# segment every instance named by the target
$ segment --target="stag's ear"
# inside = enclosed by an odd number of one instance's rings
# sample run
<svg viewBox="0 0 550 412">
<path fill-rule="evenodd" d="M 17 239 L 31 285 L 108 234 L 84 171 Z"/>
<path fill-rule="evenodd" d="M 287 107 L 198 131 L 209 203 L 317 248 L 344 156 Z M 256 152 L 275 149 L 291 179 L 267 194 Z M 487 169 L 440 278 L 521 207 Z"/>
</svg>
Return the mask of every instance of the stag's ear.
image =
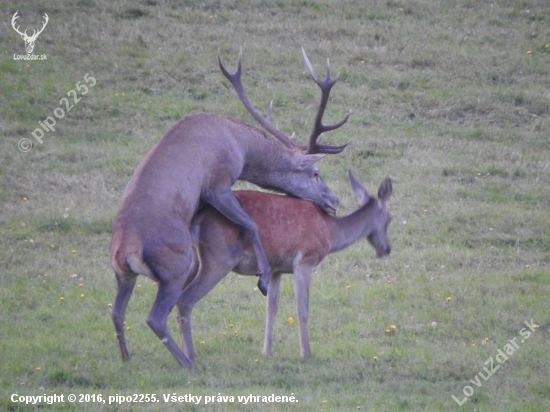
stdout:
<svg viewBox="0 0 550 412">
<path fill-rule="evenodd" d="M 391 197 L 392 191 L 392 183 L 390 178 L 386 176 L 386 178 L 381 185 L 378 191 L 378 197 L 382 202 L 386 202 Z"/>
<path fill-rule="evenodd" d="M 311 154 L 309 155 L 297 155 L 295 158 L 294 162 L 296 169 L 301 170 L 303 170 L 311 166 L 315 163 L 327 155 L 315 154 Z"/>
<path fill-rule="evenodd" d="M 348 172 L 351 185 L 355 193 L 359 200 L 361 205 L 364 205 L 369 201 L 370 197 L 369 193 L 355 177 L 352 173 L 348 168 Z"/>
</svg>

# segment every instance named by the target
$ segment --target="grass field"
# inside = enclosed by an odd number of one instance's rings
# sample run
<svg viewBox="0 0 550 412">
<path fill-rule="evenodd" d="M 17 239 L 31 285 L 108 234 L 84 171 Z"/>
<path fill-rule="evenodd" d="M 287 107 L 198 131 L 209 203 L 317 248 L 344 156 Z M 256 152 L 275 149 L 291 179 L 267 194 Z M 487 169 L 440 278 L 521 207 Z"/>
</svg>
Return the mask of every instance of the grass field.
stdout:
<svg viewBox="0 0 550 412">
<path fill-rule="evenodd" d="M 334 0 L 202 1 L 151 0 L 123 1 L 87 0 L 62 2 L 21 0 L 0 3 L 0 86 L 0 410 L 209 410 L 550 411 L 550 309 L 550 3 L 542 0 L 400 0 L 338 1 Z M 254 124 L 219 71 L 216 60 L 218 49 L 231 71 L 243 46 L 244 84 L 255 107 L 263 110 L 274 100 L 273 120 L 284 133 L 296 132 L 300 143 L 309 133 L 320 95 L 301 58 L 301 45 L 320 74 L 328 57 L 341 80 L 333 89 L 325 121 L 337 121 L 351 108 L 354 112 L 347 125 L 325 137 L 324 142 L 339 144 L 352 141 L 344 153 L 321 160 L 323 178 L 341 200 L 340 216 L 357 207 L 347 179 L 348 167 L 373 192 L 386 175 L 393 179 L 391 255 L 380 260 L 365 241 L 326 259 L 313 276 L 310 300 L 310 339 L 313 358 L 305 362 L 300 358 L 297 326 L 291 275 L 283 280 L 273 357 L 261 357 L 266 303 L 251 278 L 230 274 L 195 308 L 193 321 L 197 360 L 194 371 L 182 370 L 145 323 L 157 287 L 142 277 L 127 311 L 127 339 L 132 361 L 122 364 L 109 314 L 116 290 L 108 254 L 112 223 L 126 184 L 142 157 L 181 116 L 202 111 L 229 116 Z M 48 56 L 42 61 L 13 60 L 25 52 L 25 44 L 9 23 L 18 9 L 20 29 L 40 27 L 44 12 L 50 21 L 35 43 L 34 54 Z M 155 394 L 160 402 L 107 405 L 79 395 Z M 11 400 L 12 396 L 65 395 L 65 404 L 29 406 Z M 31 133 L 69 104 L 75 104 L 38 143 Z M 293 395 L 298 403 L 239 401 L 238 395 Z M 200 405 L 164 400 L 163 395 L 204 396 Z M 67 93 L 79 84 L 89 86 L 76 103 Z M 35 144 L 26 154 L 17 147 L 22 138 Z M 66 402 L 70 393 L 90 402 Z M 174 313 L 170 317 L 173 334 L 178 335 Z"/>
</svg>

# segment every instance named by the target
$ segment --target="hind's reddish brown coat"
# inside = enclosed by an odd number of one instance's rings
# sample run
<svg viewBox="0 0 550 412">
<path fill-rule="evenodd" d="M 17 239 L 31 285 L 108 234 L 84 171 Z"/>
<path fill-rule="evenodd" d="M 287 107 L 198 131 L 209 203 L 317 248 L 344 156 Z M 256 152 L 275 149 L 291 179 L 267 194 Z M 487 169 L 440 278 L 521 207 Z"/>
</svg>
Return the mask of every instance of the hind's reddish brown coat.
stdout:
<svg viewBox="0 0 550 412">
<path fill-rule="evenodd" d="M 367 238 L 379 257 L 391 252 L 386 232 L 391 219 L 385 205 L 392 192 L 391 181 L 387 178 L 380 187 L 377 198 L 371 197 L 350 172 L 350 181 L 362 204 L 358 210 L 343 218 L 328 216 L 311 202 L 290 197 L 251 191 L 234 192 L 241 205 L 258 224 L 259 235 L 272 271 L 268 293 L 266 332 L 264 343 L 264 354 L 272 353 L 273 325 L 278 304 L 279 285 L 282 273 L 294 273 L 296 301 L 299 321 L 301 355 L 307 358 L 310 354 L 307 328 L 309 287 L 311 275 L 314 269 L 328 254 L 345 248 L 360 238 Z M 191 273 L 196 275 L 184 290 L 178 302 L 178 311 L 184 351 L 190 360 L 194 362 L 194 354 L 191 329 L 191 313 L 196 303 L 203 297 L 225 276 L 231 271 L 246 275 L 256 274 L 257 267 L 250 241 L 247 235 L 214 209 L 207 207 L 195 217 L 192 224 L 192 234 L 196 249 L 196 259 Z"/>
</svg>

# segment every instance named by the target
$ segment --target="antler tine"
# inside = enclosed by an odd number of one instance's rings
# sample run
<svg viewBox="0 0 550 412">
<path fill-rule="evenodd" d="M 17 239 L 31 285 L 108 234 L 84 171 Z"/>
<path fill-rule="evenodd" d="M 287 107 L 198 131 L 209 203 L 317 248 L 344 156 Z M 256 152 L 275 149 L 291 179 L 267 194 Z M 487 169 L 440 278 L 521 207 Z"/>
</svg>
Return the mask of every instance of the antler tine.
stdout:
<svg viewBox="0 0 550 412">
<path fill-rule="evenodd" d="M 16 11 L 12 18 L 12 26 L 16 32 L 22 35 L 26 34 L 26 30 L 25 33 L 22 33 L 19 29 L 20 26 L 14 26 L 16 25 L 16 21 L 20 16 L 18 15 L 18 11 Z"/>
<path fill-rule="evenodd" d="M 319 137 L 322 133 L 334 130 L 340 127 L 347 122 L 352 112 L 351 109 L 342 121 L 332 125 L 323 125 L 322 120 L 328 101 L 331 88 L 340 79 L 338 74 L 335 79 L 331 79 L 330 74 L 330 64 L 327 58 L 326 78 L 323 80 L 318 76 L 309 60 L 303 47 L 302 46 L 302 51 L 305 62 L 308 69 L 317 84 L 318 84 L 322 91 L 321 100 L 315 120 L 313 129 L 311 133 L 307 150 L 307 154 L 322 153 L 333 154 L 340 153 L 350 142 L 340 146 L 324 145 L 318 144 L 317 141 Z"/>
<path fill-rule="evenodd" d="M 33 30 L 33 36 L 31 37 L 37 36 L 44 30 L 49 20 L 47 13 L 44 13 L 44 16 L 45 20 L 43 24 L 43 26 L 35 35 L 34 31 L 36 30 Z"/>
<path fill-rule="evenodd" d="M 288 148 L 294 148 L 298 147 L 290 140 L 290 138 L 271 125 L 270 121 L 271 113 L 271 104 L 268 113 L 268 117 L 264 118 L 261 114 L 258 113 L 249 100 L 244 90 L 241 79 L 242 67 L 242 49 L 241 47 L 236 71 L 233 73 L 229 73 L 223 64 L 221 58 L 219 51 L 218 52 L 218 60 L 219 66 L 223 74 L 231 83 L 235 89 L 241 101 L 247 110 L 261 126 L 265 128 L 270 133 L 280 141 Z"/>
</svg>

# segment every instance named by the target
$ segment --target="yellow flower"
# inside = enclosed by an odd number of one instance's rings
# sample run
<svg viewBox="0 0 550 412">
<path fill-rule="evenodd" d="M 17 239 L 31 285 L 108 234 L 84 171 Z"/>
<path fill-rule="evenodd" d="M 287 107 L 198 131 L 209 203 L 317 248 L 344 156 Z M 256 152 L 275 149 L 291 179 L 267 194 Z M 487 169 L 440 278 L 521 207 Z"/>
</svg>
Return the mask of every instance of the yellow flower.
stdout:
<svg viewBox="0 0 550 412">
<path fill-rule="evenodd" d="M 29 199 L 27 197 L 23 197 L 23 201 L 27 201 Z"/>
<path fill-rule="evenodd" d="M 289 323 L 293 323 L 294 319 L 291 317 L 289 317 L 288 320 Z"/>
<path fill-rule="evenodd" d="M 70 253 L 75 254 L 76 253 L 76 249 L 74 249 L 70 251 L 72 252 Z"/>
<path fill-rule="evenodd" d="M 530 265 L 528 264 L 525 265 L 526 268 L 530 268 Z"/>
<path fill-rule="evenodd" d="M 471 346 L 474 347 L 477 345 L 474 343 L 472 343 Z"/>
<path fill-rule="evenodd" d="M 64 301 L 64 297 L 60 297 L 60 301 Z"/>
<path fill-rule="evenodd" d="M 126 328 L 128 331 L 132 329 L 130 328 L 132 327 L 128 326 Z"/>
<path fill-rule="evenodd" d="M 486 342 L 490 339 L 486 337 L 485 339 L 484 337 L 484 341 L 486 341 Z"/>
<path fill-rule="evenodd" d="M 42 369 L 39 367 L 34 368 L 37 370 L 35 371 L 39 371 Z"/>
<path fill-rule="evenodd" d="M 84 285 L 81 283 L 77 286 L 82 287 Z"/>
<path fill-rule="evenodd" d="M 80 297 L 83 298 L 86 296 L 83 294 L 81 294 Z"/>
<path fill-rule="evenodd" d="M 211 16 L 210 14 L 209 19 L 211 19 L 212 21 L 213 17 L 212 14 Z"/>
<path fill-rule="evenodd" d="M 481 173 L 479 172 L 476 174 L 479 176 L 481 176 Z"/>
<path fill-rule="evenodd" d="M 451 301 L 452 299 L 450 296 L 446 298 L 446 301 Z"/>
<path fill-rule="evenodd" d="M 391 333 L 391 330 L 390 329 L 386 329 L 385 331 L 387 334 Z"/>
<path fill-rule="evenodd" d="M 346 289 L 350 289 L 351 287 L 351 285 L 346 285 Z"/>
<path fill-rule="evenodd" d="M 33 239 L 29 239 L 30 244 L 31 243 L 34 243 L 34 240 Z"/>
<path fill-rule="evenodd" d="M 52 249 L 56 247 L 54 246 L 56 245 L 52 244 L 50 246 Z"/>
<path fill-rule="evenodd" d="M 545 44 L 544 48 L 546 49 L 550 48 L 550 44 Z"/>
<path fill-rule="evenodd" d="M 254 362 L 258 362 L 259 360 L 260 359 L 256 358 L 255 357 Z"/>
<path fill-rule="evenodd" d="M 395 325 L 391 325 L 392 330 L 393 329 L 396 329 L 396 326 Z"/>
<path fill-rule="evenodd" d="M 373 360 L 377 361 L 378 359 L 378 357 L 377 356 L 373 356 Z"/>
<path fill-rule="evenodd" d="M 204 344 L 205 344 L 205 341 L 204 340 L 199 343 Z"/>
<path fill-rule="evenodd" d="M 323 400 L 322 403 L 325 404 L 327 403 L 327 400 Z"/>
<path fill-rule="evenodd" d="M 529 54 L 532 54 L 532 51 L 530 50 L 528 50 L 527 53 L 527 54 L 531 55 Z"/>
<path fill-rule="evenodd" d="M 44 277 L 47 277 L 49 275 L 46 273 L 45 272 Z"/>
</svg>

